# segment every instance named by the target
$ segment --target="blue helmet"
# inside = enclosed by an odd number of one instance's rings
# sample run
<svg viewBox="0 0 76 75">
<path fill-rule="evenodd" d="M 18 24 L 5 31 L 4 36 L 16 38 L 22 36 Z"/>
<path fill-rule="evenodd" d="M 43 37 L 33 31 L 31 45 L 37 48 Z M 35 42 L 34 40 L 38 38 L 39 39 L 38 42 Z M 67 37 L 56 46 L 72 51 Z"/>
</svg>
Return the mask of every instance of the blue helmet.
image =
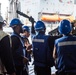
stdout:
<svg viewBox="0 0 76 75">
<path fill-rule="evenodd" d="M 30 30 L 28 26 L 22 26 L 23 30 L 29 32 L 30 32 Z"/>
<path fill-rule="evenodd" d="M 36 25 L 35 26 L 35 30 L 38 31 L 44 31 L 46 29 L 45 24 L 41 21 L 37 21 Z"/>
<path fill-rule="evenodd" d="M 64 19 L 64 20 L 61 21 L 59 27 L 59 33 L 62 34 L 66 35 L 70 33 L 72 29 L 72 28 L 71 24 L 69 20 Z"/>
<path fill-rule="evenodd" d="M 13 27 L 17 25 L 23 25 L 19 19 L 15 18 L 11 20 L 13 21 L 10 22 L 10 27 Z"/>
</svg>

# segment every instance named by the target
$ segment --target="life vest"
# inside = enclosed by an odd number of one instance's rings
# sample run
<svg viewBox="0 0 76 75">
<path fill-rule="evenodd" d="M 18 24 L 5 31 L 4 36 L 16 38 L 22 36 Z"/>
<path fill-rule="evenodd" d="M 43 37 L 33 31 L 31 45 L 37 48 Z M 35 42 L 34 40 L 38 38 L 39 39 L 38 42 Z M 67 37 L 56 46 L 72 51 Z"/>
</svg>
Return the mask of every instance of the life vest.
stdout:
<svg viewBox="0 0 76 75">
<path fill-rule="evenodd" d="M 34 63 L 35 65 L 44 67 L 45 66 L 53 66 L 54 64 L 54 63 L 51 53 L 51 49 L 49 48 L 48 41 L 49 36 L 44 35 L 40 34 L 41 35 L 37 35 L 33 38 L 32 43 L 33 41 L 33 51 L 34 59 Z"/>
<path fill-rule="evenodd" d="M 11 38 L 14 36 L 18 38 L 20 41 L 19 47 L 15 50 L 15 53 L 17 53 L 22 56 L 24 57 L 25 56 L 25 52 L 24 43 L 21 37 L 22 36 L 17 35 L 16 33 L 12 33 L 11 36 Z M 16 65 L 24 65 L 23 62 L 23 60 L 19 59 L 18 60 L 15 56 L 17 55 L 13 56 L 14 60 Z M 13 52 L 13 51 L 12 50 L 12 52 Z"/>
<path fill-rule="evenodd" d="M 70 36 L 65 36 L 56 40 L 55 42 L 57 57 L 57 69 L 60 71 L 75 71 L 76 73 L 76 37 L 74 36 L 68 35 Z"/>
</svg>

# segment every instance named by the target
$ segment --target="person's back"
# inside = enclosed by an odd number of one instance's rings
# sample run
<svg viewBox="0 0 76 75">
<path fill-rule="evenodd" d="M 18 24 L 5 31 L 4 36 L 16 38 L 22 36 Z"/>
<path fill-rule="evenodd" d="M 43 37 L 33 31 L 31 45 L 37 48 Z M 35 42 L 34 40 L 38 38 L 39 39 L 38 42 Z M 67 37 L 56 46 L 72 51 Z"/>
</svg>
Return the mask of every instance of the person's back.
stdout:
<svg viewBox="0 0 76 75">
<path fill-rule="evenodd" d="M 50 36 L 49 35 L 45 35 L 45 31 L 46 29 L 45 25 L 42 21 L 38 21 L 35 26 L 35 29 L 37 33 L 37 35 L 35 35 L 32 41 L 33 46 L 33 50 L 34 62 L 35 68 L 34 66 L 36 74 L 39 75 L 51 75 L 51 71 L 50 66 L 51 68 L 54 64 L 52 56 L 52 53 L 50 48 L 48 44 L 48 39 Z M 50 61 L 51 61 L 51 62 L 50 63 Z"/>
<path fill-rule="evenodd" d="M 40 66 L 46 66 L 47 65 L 47 61 L 46 63 L 47 60 L 47 56 L 46 58 L 47 52 L 47 48 L 48 50 L 47 43 L 48 39 L 47 41 L 48 37 L 49 36 L 47 36 L 40 34 L 36 36 L 35 36 L 33 40 L 33 48 L 34 46 L 33 50 L 34 56 L 34 61 L 35 65 Z M 36 63 L 37 63 L 37 64 L 36 65 Z"/>
<path fill-rule="evenodd" d="M 58 67 L 57 67 L 60 71 L 63 70 L 67 72 L 69 71 L 70 73 L 72 71 L 73 73 L 73 69 L 76 73 L 76 37 L 71 35 L 67 36 L 65 36 L 56 40 L 56 45 L 60 46 L 57 48 L 57 58 L 58 56 L 57 61 L 61 61 L 57 63 L 58 65 Z"/>
<path fill-rule="evenodd" d="M 53 56 L 57 61 L 56 63 L 56 67 L 58 71 L 57 70 L 57 75 L 76 75 L 76 37 L 72 35 L 71 35 L 70 31 L 71 33 L 72 28 L 71 24 L 69 20 L 64 19 L 64 20 L 61 21 L 59 26 L 59 30 L 60 34 L 63 34 L 63 37 L 59 38 L 60 39 L 55 40 L 55 45 L 54 49 Z"/>
</svg>

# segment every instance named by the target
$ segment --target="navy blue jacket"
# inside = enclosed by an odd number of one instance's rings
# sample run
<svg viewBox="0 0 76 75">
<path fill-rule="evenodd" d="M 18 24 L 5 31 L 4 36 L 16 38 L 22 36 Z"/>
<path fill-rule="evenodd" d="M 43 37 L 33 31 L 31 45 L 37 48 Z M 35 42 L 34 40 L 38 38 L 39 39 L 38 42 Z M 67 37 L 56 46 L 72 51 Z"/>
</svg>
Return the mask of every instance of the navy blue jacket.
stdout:
<svg viewBox="0 0 76 75">
<path fill-rule="evenodd" d="M 34 60 L 34 64 L 38 66 L 42 66 L 43 67 L 48 66 L 52 67 L 54 65 L 54 61 L 52 57 L 52 50 L 49 46 L 48 39 L 50 37 L 43 34 L 40 34 L 36 35 L 33 39 L 33 50 Z"/>
<path fill-rule="evenodd" d="M 63 36 L 63 37 L 56 40 L 55 43 L 56 49 L 57 61 L 57 65 L 58 71 L 61 71 L 59 72 L 64 71 L 68 71 L 70 72 L 73 71 L 71 72 L 75 71 L 76 73 L 76 37 L 74 36 L 68 35 L 70 36 Z"/>
</svg>

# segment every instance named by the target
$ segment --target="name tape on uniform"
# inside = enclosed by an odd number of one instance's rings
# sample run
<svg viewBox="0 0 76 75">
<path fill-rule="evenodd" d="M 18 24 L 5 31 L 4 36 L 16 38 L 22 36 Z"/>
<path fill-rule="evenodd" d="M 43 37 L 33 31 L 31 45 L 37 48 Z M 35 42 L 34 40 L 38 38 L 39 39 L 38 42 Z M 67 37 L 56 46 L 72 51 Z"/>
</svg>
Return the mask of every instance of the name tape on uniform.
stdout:
<svg viewBox="0 0 76 75">
<path fill-rule="evenodd" d="M 69 41 L 65 42 L 62 42 L 58 43 L 58 46 L 63 46 L 72 45 L 76 45 L 76 41 Z"/>
<path fill-rule="evenodd" d="M 44 43 L 44 39 L 34 39 L 31 41 L 36 42 L 40 42 Z"/>
</svg>

